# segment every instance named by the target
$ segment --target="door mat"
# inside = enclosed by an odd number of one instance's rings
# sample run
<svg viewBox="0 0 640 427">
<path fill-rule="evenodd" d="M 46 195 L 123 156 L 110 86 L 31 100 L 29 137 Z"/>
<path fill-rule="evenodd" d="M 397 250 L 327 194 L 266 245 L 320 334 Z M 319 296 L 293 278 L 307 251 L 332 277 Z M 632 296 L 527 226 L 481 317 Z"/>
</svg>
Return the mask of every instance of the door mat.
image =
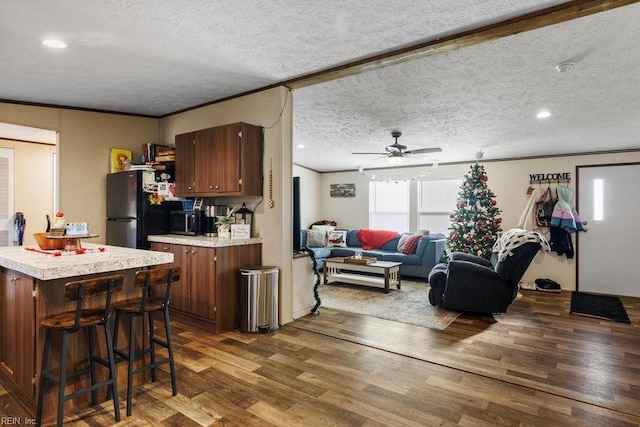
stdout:
<svg viewBox="0 0 640 427">
<path fill-rule="evenodd" d="M 379 289 L 369 287 L 336 282 L 318 287 L 322 303 L 322 307 L 390 320 L 438 330 L 445 330 L 461 313 L 433 306 L 429 303 L 428 294 L 430 289 L 428 284 L 413 281 L 403 280 L 399 291 L 395 286 L 390 287 L 388 295 Z"/>
<path fill-rule="evenodd" d="M 611 320 L 618 322 L 630 324 L 630 320 L 618 296 L 593 294 L 574 291 L 572 294 L 570 314 L 574 314 L 604 319 Z"/>
</svg>

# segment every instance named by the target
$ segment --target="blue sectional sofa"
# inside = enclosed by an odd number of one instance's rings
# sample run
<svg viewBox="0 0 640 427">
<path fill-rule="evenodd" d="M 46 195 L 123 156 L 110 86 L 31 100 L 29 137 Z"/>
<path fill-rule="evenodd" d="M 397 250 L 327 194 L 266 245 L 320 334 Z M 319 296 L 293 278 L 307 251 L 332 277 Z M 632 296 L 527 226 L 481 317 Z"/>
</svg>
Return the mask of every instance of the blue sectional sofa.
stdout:
<svg viewBox="0 0 640 427">
<path fill-rule="evenodd" d="M 318 267 L 321 272 L 326 258 L 334 257 L 343 257 L 352 256 L 357 252 L 361 252 L 363 256 L 374 257 L 382 261 L 401 262 L 400 272 L 403 277 L 427 278 L 433 267 L 440 262 L 441 257 L 446 248 L 445 236 L 441 234 L 429 234 L 420 238 L 415 253 L 411 254 L 405 254 L 398 251 L 398 243 L 403 234 L 409 235 L 414 233 L 399 233 L 398 237 L 386 243 L 378 249 L 363 250 L 362 245 L 357 236 L 360 229 L 347 230 L 346 247 L 332 247 L 322 246 L 309 248 L 313 253 L 318 263 Z M 301 247 L 307 247 L 307 230 L 301 230 Z"/>
</svg>

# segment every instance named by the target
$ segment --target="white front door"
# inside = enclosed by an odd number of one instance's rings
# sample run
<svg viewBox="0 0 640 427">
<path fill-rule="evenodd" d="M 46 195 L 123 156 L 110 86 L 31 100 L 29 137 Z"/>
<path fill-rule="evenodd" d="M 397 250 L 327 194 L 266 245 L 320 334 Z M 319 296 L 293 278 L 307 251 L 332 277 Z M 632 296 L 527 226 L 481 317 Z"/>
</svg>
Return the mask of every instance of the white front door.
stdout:
<svg viewBox="0 0 640 427">
<path fill-rule="evenodd" d="M 640 180 L 640 163 L 629 165 L 611 165 L 578 167 L 578 210 L 581 220 L 587 221 L 587 232 L 579 232 L 577 250 L 578 262 L 577 291 L 640 297 L 640 280 L 636 264 L 640 249 L 640 231 L 637 218 L 640 211 L 640 200 L 637 196 L 637 184 Z"/>
<path fill-rule="evenodd" d="M 6 246 L 13 245 L 14 235 L 13 227 L 14 215 L 14 150 L 10 148 L 0 148 L 0 246 Z"/>
</svg>

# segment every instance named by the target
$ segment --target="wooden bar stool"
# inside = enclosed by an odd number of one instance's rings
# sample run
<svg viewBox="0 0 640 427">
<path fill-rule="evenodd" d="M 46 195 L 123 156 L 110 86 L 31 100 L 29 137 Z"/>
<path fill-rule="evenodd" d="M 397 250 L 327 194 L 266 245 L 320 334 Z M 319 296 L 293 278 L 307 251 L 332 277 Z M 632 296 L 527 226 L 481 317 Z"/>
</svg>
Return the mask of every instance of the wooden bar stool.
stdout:
<svg viewBox="0 0 640 427">
<path fill-rule="evenodd" d="M 167 267 L 135 272 L 135 286 L 144 288 L 142 297 L 121 302 L 114 306 L 116 314 L 115 321 L 114 353 L 116 354 L 117 363 L 125 361 L 128 363 L 127 400 L 127 416 L 131 416 L 133 375 L 151 369 L 152 382 L 156 382 L 156 367 L 168 363 L 170 367 L 173 397 L 177 394 L 176 378 L 168 308 L 172 282 L 179 281 L 181 272 L 180 267 Z M 127 353 L 117 347 L 117 339 L 121 313 L 130 315 L 129 336 L 129 348 Z M 145 347 L 145 341 L 143 337 L 142 349 L 135 351 L 136 343 L 135 331 L 136 319 L 145 315 L 148 315 L 149 347 Z M 162 311 L 164 318 L 166 342 L 154 336 L 153 317 L 155 311 Z M 133 367 L 135 359 L 150 353 L 150 363 L 137 368 Z M 166 348 L 168 352 L 168 357 L 161 360 L 156 360 L 156 344 Z M 157 291 L 152 294 L 152 288 L 156 286 L 164 286 L 164 291 Z"/>
<path fill-rule="evenodd" d="M 112 293 L 121 290 L 123 286 L 123 275 L 114 275 L 110 276 L 70 282 L 65 285 L 65 302 L 77 301 L 75 311 L 65 312 L 45 318 L 41 324 L 45 331 L 45 338 L 36 413 L 36 424 L 41 425 L 45 391 L 45 387 L 49 382 L 58 385 L 57 426 L 62 426 L 63 420 L 63 408 L 66 401 L 91 391 L 92 406 L 97 404 L 97 389 L 107 386 L 109 391 L 113 396 L 114 409 L 116 422 L 120 422 L 120 416 L 116 380 L 116 367 L 112 344 L 112 338 L 109 320 L 111 309 L 111 301 Z M 77 332 L 82 328 L 86 328 L 88 333 L 89 367 L 72 373 L 67 373 L 67 360 L 68 340 L 70 335 Z M 57 376 L 49 371 L 49 356 L 51 345 L 51 335 L 54 330 L 62 331 L 62 342 L 59 372 Z M 84 374 L 90 374 L 91 382 L 90 386 L 65 395 L 67 381 Z M 95 340 L 95 326 L 103 326 L 106 339 L 107 360 L 99 357 L 95 354 L 96 349 Z M 106 295 L 104 306 L 100 308 L 83 309 L 85 299 Z M 95 362 L 108 367 L 109 375 L 106 381 L 96 383 Z"/>
</svg>

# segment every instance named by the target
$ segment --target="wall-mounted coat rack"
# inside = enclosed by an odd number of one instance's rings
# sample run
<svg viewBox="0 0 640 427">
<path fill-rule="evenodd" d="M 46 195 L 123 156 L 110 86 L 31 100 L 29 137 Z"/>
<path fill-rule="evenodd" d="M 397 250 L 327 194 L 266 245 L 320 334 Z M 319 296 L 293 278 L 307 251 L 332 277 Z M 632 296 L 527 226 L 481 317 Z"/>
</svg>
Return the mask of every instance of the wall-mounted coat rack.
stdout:
<svg viewBox="0 0 640 427">
<path fill-rule="evenodd" d="M 530 180 L 530 184 L 550 184 L 557 183 L 555 184 L 565 183 L 569 183 L 572 181 L 569 179 L 542 179 L 538 180 L 536 179 L 532 179 L 534 180 Z"/>
</svg>

